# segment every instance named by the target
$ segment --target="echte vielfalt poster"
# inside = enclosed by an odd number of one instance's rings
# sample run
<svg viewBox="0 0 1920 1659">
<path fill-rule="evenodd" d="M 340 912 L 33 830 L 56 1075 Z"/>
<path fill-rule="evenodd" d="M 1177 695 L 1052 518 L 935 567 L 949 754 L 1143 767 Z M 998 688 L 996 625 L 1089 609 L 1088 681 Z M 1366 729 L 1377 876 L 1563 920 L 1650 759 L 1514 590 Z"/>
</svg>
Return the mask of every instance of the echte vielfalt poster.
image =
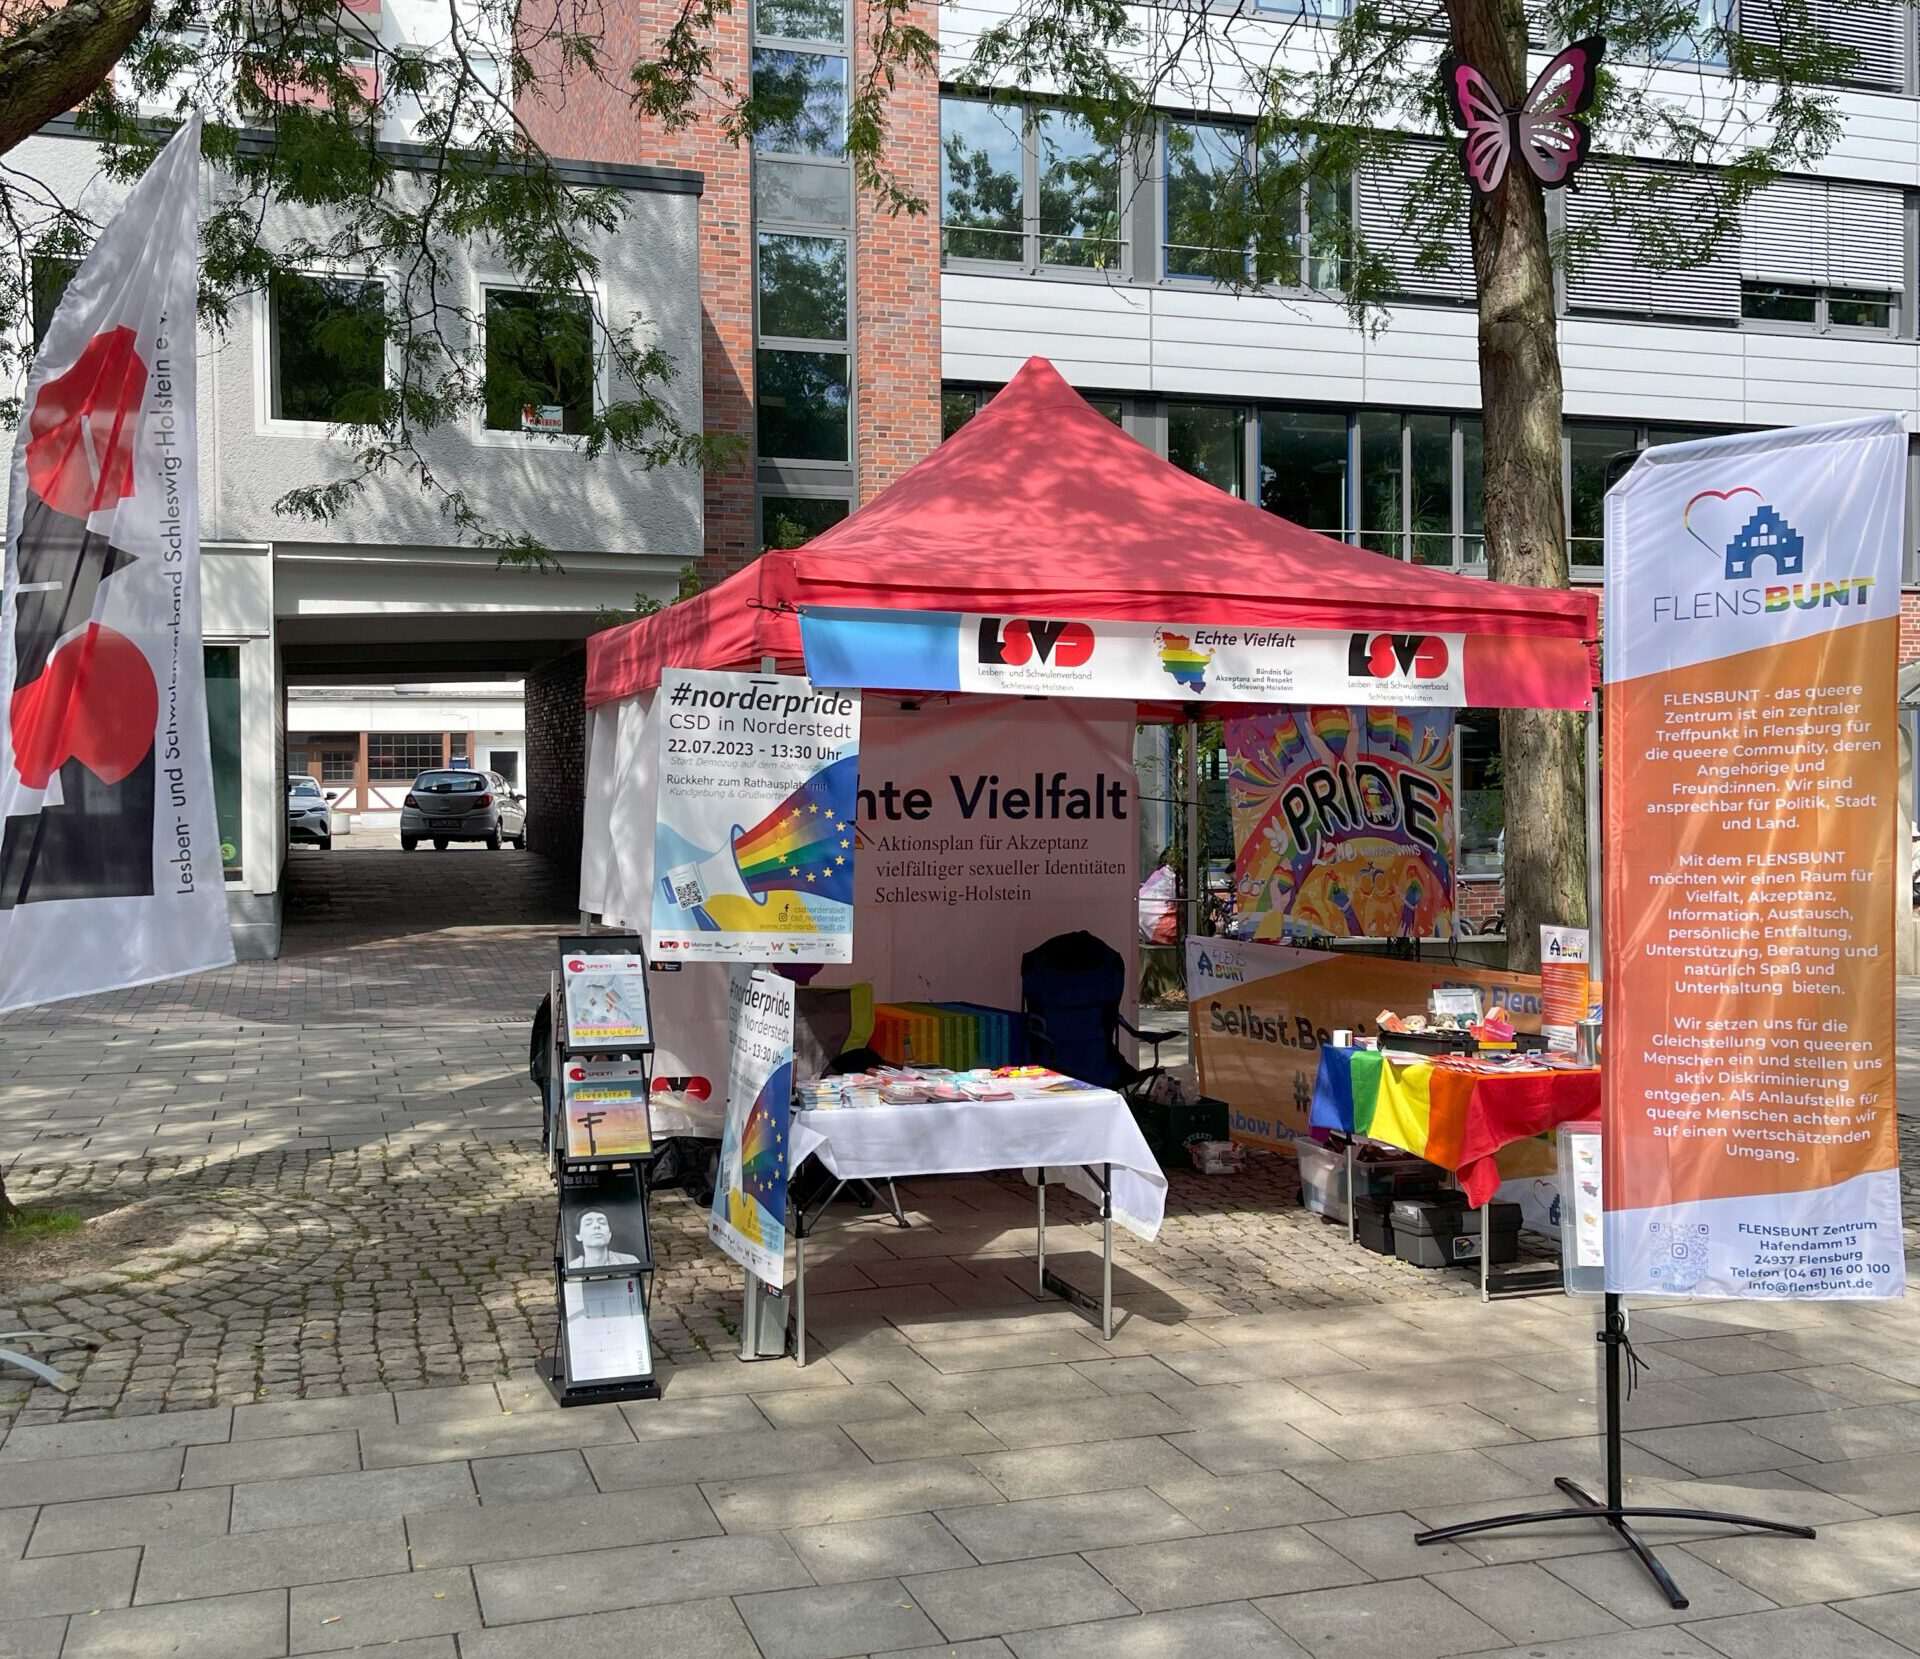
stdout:
<svg viewBox="0 0 1920 1659">
<path fill-rule="evenodd" d="M 784 1285 L 790 1114 L 793 1083 L 794 982 L 768 970 L 735 967 L 729 981 L 730 1062 L 727 1105 L 709 1234 L 721 1249 L 776 1291 Z"/>
<path fill-rule="evenodd" d="M 1910 439 L 1899 414 L 1659 447 L 1646 451 L 1606 499 L 1605 682 L 1605 1288 L 1610 1292 L 1739 1298 L 1876 1298 L 1900 1295 L 1905 1279 L 1896 1093 L 1894 892 L 1906 882 L 1895 841 L 1900 739 L 1896 689 Z"/>
<path fill-rule="evenodd" d="M 650 941 L 655 962 L 708 960 L 844 964 L 852 958 L 860 694 L 817 689 L 804 678 L 669 669 L 662 675 L 658 797 Z"/>
<path fill-rule="evenodd" d="M 1255 919 L 1252 938 L 1306 942 L 1330 938 L 1450 938 L 1454 919 L 1454 719 L 1451 709 L 1318 706 L 1225 721 L 1235 853 L 1236 912 Z"/>
</svg>

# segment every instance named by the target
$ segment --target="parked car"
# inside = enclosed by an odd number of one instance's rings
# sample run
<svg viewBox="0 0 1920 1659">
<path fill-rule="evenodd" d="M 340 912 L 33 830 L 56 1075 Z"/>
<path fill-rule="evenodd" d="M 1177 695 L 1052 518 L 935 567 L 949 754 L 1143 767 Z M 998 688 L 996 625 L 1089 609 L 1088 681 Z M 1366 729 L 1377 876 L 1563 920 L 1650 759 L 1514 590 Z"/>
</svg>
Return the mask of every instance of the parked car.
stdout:
<svg viewBox="0 0 1920 1659">
<path fill-rule="evenodd" d="M 325 794 L 311 776 L 297 776 L 289 779 L 287 801 L 289 843 L 312 842 L 322 850 L 330 850 L 332 843 L 332 825 L 331 808 L 334 797 Z"/>
<path fill-rule="evenodd" d="M 442 851 L 453 841 L 481 841 L 496 851 L 505 840 L 522 849 L 526 844 L 525 798 L 498 773 L 465 769 L 437 769 L 419 773 L 404 800 L 400 817 L 401 849 L 412 852 L 424 838 Z"/>
</svg>

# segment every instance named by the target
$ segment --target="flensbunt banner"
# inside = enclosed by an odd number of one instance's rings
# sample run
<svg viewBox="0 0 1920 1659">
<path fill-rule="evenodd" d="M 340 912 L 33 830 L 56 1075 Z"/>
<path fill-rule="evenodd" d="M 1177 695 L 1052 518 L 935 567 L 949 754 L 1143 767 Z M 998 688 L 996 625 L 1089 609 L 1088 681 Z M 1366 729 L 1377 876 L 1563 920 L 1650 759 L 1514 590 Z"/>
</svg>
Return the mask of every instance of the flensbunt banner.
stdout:
<svg viewBox="0 0 1920 1659">
<path fill-rule="evenodd" d="M 197 486 L 195 315 L 199 152 L 198 117 L 177 132 L 71 279 L 28 378 L 12 460 L 0 631 L 0 1010 L 160 980 L 232 962 L 209 751 L 201 628 Z"/>
<path fill-rule="evenodd" d="M 1872 1298 L 1904 1289 L 1894 1081 L 1896 673 L 1907 433 L 1898 415 L 1652 449 L 1608 496 L 1606 512 L 1605 1268 L 1608 1291 L 1738 1298 Z"/>
</svg>

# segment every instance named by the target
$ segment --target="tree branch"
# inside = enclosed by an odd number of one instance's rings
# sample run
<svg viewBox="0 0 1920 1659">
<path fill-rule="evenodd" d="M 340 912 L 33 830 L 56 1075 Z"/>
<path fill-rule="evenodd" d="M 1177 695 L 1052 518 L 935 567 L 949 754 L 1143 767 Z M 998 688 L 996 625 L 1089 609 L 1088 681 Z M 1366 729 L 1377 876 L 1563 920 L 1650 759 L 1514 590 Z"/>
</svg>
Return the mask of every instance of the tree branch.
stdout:
<svg viewBox="0 0 1920 1659">
<path fill-rule="evenodd" d="M 52 119 L 78 106 L 108 78 L 130 42 L 151 18 L 152 0 L 70 0 L 0 38 L 0 154 L 8 151 Z"/>
</svg>

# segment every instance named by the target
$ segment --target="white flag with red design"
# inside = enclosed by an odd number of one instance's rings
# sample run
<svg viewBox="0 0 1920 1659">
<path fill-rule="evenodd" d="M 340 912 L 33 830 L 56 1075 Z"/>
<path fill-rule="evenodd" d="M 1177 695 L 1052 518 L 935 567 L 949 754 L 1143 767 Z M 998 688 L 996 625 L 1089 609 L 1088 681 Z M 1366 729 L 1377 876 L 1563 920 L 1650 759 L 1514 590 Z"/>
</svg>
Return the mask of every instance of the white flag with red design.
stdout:
<svg viewBox="0 0 1920 1659">
<path fill-rule="evenodd" d="M 0 622 L 0 1010 L 164 979 L 233 961 L 210 763 L 202 652 L 197 487 L 195 316 L 200 122 L 196 116 L 169 142 L 75 274 L 52 320 L 28 378 L 12 460 Z"/>
</svg>

